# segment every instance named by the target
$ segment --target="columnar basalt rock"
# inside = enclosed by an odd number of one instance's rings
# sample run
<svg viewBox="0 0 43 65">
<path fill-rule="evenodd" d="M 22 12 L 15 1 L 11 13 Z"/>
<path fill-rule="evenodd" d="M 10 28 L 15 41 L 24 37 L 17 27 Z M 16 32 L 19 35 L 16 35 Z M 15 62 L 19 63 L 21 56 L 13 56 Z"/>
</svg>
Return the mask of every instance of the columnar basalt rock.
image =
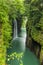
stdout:
<svg viewBox="0 0 43 65">
<path fill-rule="evenodd" d="M 40 60 L 43 64 L 43 46 L 41 46 L 40 58 Z"/>
<path fill-rule="evenodd" d="M 34 52 L 35 55 L 40 59 L 41 62 L 43 62 L 43 43 L 42 44 L 39 42 L 38 41 L 40 41 L 40 40 L 35 40 L 38 39 L 37 36 L 39 36 L 39 34 L 38 35 L 36 34 L 36 32 L 33 30 L 34 32 L 32 33 L 32 28 L 29 28 L 29 23 L 27 22 L 27 27 L 26 27 L 26 30 L 27 30 L 27 41 L 26 41 L 26 44 L 28 48 L 30 48 L 31 51 Z M 39 39 L 41 38 L 42 39 L 43 37 L 40 36 Z M 37 35 L 37 36 L 35 36 L 33 37 L 33 35 Z M 36 28 L 34 27 L 36 29 Z M 32 25 L 31 25 L 32 26 Z M 31 30 L 31 31 L 30 31 Z M 36 30 L 37 31 L 37 30 Z M 35 33 L 35 34 L 34 34 Z M 36 37 L 36 38 L 35 37 Z M 35 38 L 35 39 L 34 39 Z"/>
<path fill-rule="evenodd" d="M 26 45 L 29 49 L 30 47 L 30 51 L 32 48 L 32 41 L 31 37 L 28 37 L 27 35 L 26 41 Z"/>
</svg>

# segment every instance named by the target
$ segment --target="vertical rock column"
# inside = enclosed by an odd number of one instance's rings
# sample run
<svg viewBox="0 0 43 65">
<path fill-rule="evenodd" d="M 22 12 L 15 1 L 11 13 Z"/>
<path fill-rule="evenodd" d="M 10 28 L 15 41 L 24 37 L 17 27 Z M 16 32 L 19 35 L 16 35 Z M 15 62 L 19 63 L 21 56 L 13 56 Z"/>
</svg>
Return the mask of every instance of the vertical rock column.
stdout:
<svg viewBox="0 0 43 65">
<path fill-rule="evenodd" d="M 40 59 L 41 63 L 43 63 L 43 45 L 41 48 Z"/>
<path fill-rule="evenodd" d="M 43 47 L 42 45 L 41 50 L 40 57 L 41 65 L 43 65 Z"/>
</svg>

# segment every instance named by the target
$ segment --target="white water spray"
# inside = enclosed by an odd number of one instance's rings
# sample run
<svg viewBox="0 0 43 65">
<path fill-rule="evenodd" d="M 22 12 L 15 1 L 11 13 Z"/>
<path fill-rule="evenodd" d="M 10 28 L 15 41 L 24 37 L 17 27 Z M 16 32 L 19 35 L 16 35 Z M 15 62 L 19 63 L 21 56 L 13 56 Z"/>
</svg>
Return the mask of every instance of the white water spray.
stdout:
<svg viewBox="0 0 43 65">
<path fill-rule="evenodd" d="M 15 49 L 19 51 L 20 51 L 20 50 L 24 52 L 26 48 L 26 25 L 27 19 L 25 18 L 24 22 L 23 20 L 24 26 L 21 27 L 20 37 L 19 35 L 18 37 L 17 26 L 17 22 L 18 21 L 14 20 L 14 31 L 12 43 L 14 43 Z"/>
<path fill-rule="evenodd" d="M 14 20 L 14 30 L 13 39 L 17 38 L 18 34 L 17 33 L 17 22 L 18 21 Z"/>
</svg>

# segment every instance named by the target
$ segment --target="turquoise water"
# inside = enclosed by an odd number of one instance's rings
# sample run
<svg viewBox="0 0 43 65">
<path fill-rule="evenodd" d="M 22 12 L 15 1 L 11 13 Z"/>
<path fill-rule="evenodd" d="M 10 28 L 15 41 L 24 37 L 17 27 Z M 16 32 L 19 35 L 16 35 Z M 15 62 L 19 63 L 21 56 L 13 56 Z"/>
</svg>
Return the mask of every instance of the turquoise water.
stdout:
<svg viewBox="0 0 43 65">
<path fill-rule="evenodd" d="M 40 65 L 40 63 L 36 56 L 35 57 L 34 53 L 33 53 L 29 50 L 30 49 L 26 47 L 24 43 L 25 43 L 25 39 L 23 38 L 23 34 L 25 38 L 25 32 L 21 32 L 19 36 L 20 37 L 18 37 L 12 41 L 12 47 L 7 50 L 7 55 L 8 55 L 7 59 L 8 57 L 7 64 L 10 65 Z M 9 61 L 9 59 L 10 59 L 10 60 Z"/>
</svg>

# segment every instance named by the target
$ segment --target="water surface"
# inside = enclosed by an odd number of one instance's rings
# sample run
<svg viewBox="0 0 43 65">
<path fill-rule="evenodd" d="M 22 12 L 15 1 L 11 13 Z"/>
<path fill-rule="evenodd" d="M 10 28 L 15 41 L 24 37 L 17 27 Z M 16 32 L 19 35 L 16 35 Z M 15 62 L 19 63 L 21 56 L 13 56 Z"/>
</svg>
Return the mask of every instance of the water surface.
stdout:
<svg viewBox="0 0 43 65">
<path fill-rule="evenodd" d="M 12 47 L 7 50 L 7 53 L 9 59 L 9 56 L 11 57 L 10 60 L 8 59 L 7 62 L 8 65 L 40 65 L 40 63 L 38 59 L 34 54 L 34 53 L 31 52 L 29 48 L 27 48 L 25 43 L 26 41 L 26 31 L 22 30 L 19 35 L 19 37 L 16 37 L 16 38 L 12 40 Z"/>
</svg>

